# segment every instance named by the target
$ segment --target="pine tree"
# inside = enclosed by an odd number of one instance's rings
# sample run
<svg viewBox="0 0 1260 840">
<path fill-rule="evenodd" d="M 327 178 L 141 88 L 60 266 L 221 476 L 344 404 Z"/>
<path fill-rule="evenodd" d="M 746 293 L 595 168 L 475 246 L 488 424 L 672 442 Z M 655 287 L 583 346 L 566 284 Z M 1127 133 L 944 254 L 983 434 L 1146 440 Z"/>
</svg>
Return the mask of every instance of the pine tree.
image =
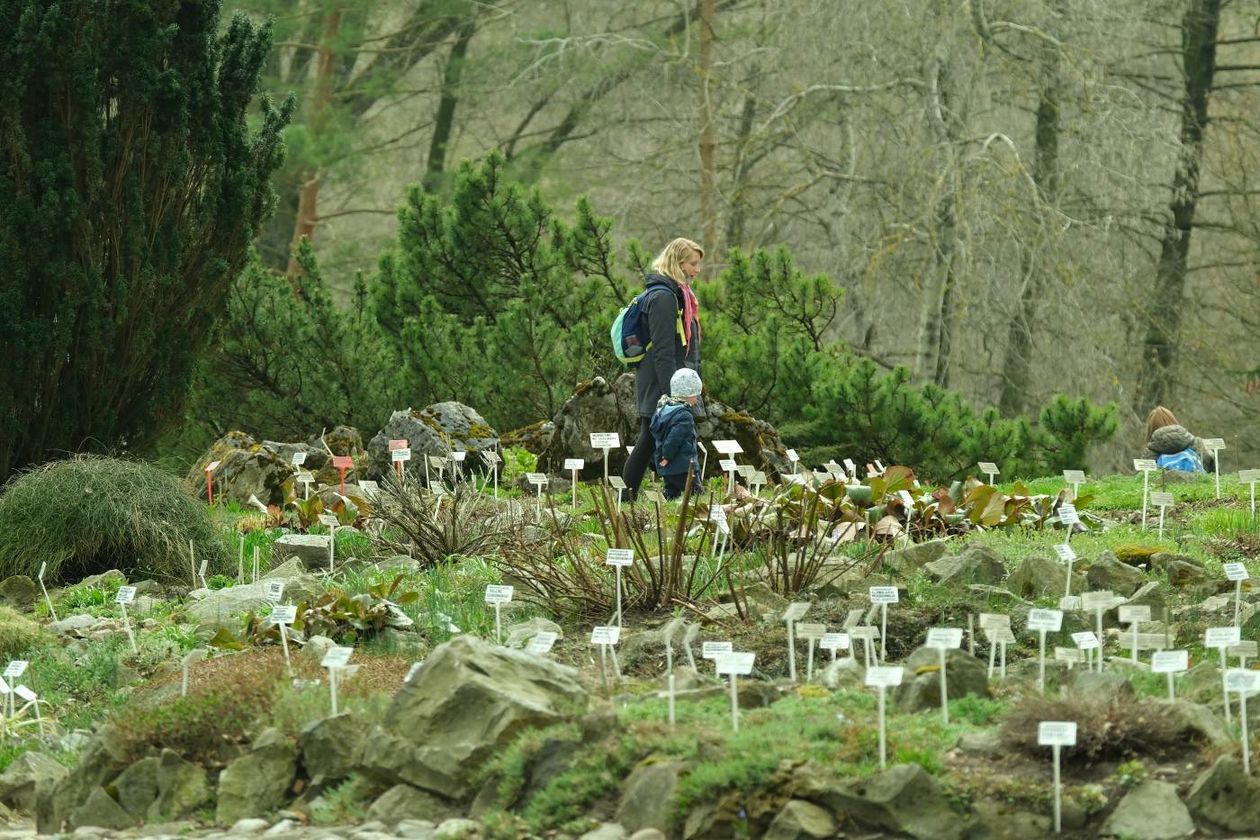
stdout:
<svg viewBox="0 0 1260 840">
<path fill-rule="evenodd" d="M 69 0 L 16 0 L 0 11 L 0 123 L 5 128 L 0 171 L 0 311 L 0 333 L 7 357 L 0 379 L 0 476 L 63 450 L 77 450 L 91 443 L 112 448 L 145 446 L 168 420 L 176 419 L 196 353 L 204 344 L 230 284 L 244 264 L 251 238 L 273 203 L 267 181 L 282 159 L 281 133 L 293 104 L 275 110 L 264 101 L 261 120 L 251 134 L 246 117 L 270 43 L 269 31 L 238 14 L 221 34 L 218 2 L 171 0 L 127 4 Z"/>
</svg>

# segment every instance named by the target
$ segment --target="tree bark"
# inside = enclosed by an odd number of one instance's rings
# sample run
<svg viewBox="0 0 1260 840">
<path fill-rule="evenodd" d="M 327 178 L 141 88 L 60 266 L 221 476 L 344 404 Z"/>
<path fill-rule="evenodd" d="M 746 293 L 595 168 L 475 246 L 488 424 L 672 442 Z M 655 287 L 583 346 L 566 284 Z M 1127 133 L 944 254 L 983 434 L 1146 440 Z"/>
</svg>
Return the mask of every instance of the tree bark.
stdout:
<svg viewBox="0 0 1260 840">
<path fill-rule="evenodd" d="M 700 112 L 702 121 L 699 139 L 699 154 L 701 166 L 701 182 L 700 197 L 703 247 L 711 262 L 717 252 L 716 145 L 714 134 L 714 112 L 711 93 L 713 58 L 713 45 L 716 22 L 716 0 L 700 0 L 699 45 Z"/>
<path fill-rule="evenodd" d="M 1171 391 L 1181 326 L 1181 311 L 1187 275 L 1187 260 L 1198 200 L 1204 136 L 1208 122 L 1208 108 L 1216 67 L 1216 42 L 1223 0 L 1192 0 L 1181 21 L 1181 53 L 1184 82 L 1180 123 L 1180 152 L 1175 169 L 1168 218 L 1164 226 L 1154 285 L 1149 302 L 1149 320 L 1144 344 L 1143 363 L 1134 397 L 1134 409 L 1141 415 L 1166 401 Z"/>
<path fill-rule="evenodd" d="M 454 128 L 454 118 L 458 97 L 458 91 L 469 44 L 476 30 L 476 22 L 471 19 L 461 26 L 451 50 L 449 59 L 444 70 L 440 100 L 433 131 L 423 184 L 424 190 L 431 192 L 440 188 L 445 169 L 447 148 Z"/>
</svg>

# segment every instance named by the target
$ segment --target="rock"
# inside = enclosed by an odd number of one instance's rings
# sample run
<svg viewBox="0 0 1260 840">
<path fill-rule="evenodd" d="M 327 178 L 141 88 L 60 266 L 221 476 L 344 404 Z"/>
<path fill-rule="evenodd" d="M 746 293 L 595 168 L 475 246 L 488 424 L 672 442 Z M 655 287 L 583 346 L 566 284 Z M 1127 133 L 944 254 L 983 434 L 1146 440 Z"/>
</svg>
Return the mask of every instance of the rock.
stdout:
<svg viewBox="0 0 1260 840">
<path fill-rule="evenodd" d="M 834 663 L 828 663 L 822 670 L 820 679 L 823 685 L 832 690 L 846 689 L 853 690 L 863 690 L 865 671 L 856 657 L 838 657 Z"/>
<path fill-rule="evenodd" d="M 300 469 L 317 473 L 329 464 L 330 457 L 322 445 L 313 444 L 305 442 L 282 442 L 263 440 L 262 446 L 271 451 L 286 464 L 292 465 L 294 455 L 299 452 L 304 453 L 305 457 Z"/>
<path fill-rule="evenodd" d="M 118 803 L 136 823 L 144 821 L 158 794 L 158 770 L 159 760 L 155 755 L 137 760 L 114 779 L 110 786 Z"/>
<path fill-rule="evenodd" d="M 523 729 L 560 723 L 583 711 L 587 697 L 575 670 L 523 652 L 493 645 L 471 636 L 459 636 L 435 649 L 417 675 L 397 692 L 381 727 L 370 737 L 363 761 L 368 774 L 391 784 L 406 783 L 457 801 L 470 795 L 472 774 L 493 754 L 507 745 Z"/>
<path fill-rule="evenodd" d="M 1150 607 L 1152 620 L 1161 622 L 1167 620 L 1167 602 L 1163 590 L 1158 582 L 1152 581 L 1143 584 L 1129 596 L 1127 603 L 1131 605 L 1144 605 Z"/>
<path fill-rule="evenodd" d="M 964 821 L 950 809 L 936 781 L 920 765 L 911 763 L 892 767 L 868 778 L 843 785 L 824 789 L 813 797 L 835 812 L 847 812 L 854 821 L 864 826 L 906 835 L 923 840 L 957 840 L 963 836 Z"/>
<path fill-rule="evenodd" d="M 541 455 L 549 445 L 555 430 L 555 425 L 549 420 L 544 420 L 522 427 L 503 434 L 500 439 L 500 444 L 504 449 L 511 448 L 523 449 L 536 456 Z"/>
<path fill-rule="evenodd" d="M 0 582 L 0 605 L 8 606 L 18 610 L 25 610 L 31 607 L 40 596 L 40 590 L 36 582 L 26 575 L 14 575 Z"/>
<path fill-rule="evenodd" d="M 185 760 L 177 753 L 169 749 L 163 749 L 159 759 L 157 778 L 157 797 L 149 809 L 147 816 L 148 822 L 162 822 L 181 818 L 187 816 L 210 801 L 211 790 L 206 771 L 199 765 Z"/>
<path fill-rule="evenodd" d="M 417 840 L 431 840 L 437 826 L 433 822 L 426 820 L 410 820 L 402 820 L 395 828 L 395 836 Z"/>
<path fill-rule="evenodd" d="M 216 822 L 222 825 L 233 824 L 242 818 L 263 815 L 281 806 L 292 783 L 296 768 L 296 748 L 286 745 L 277 744 L 252 750 L 229 763 L 220 774 L 216 815 Z"/>
<path fill-rule="evenodd" d="M 307 660 L 316 664 L 320 663 L 328 650 L 336 645 L 335 641 L 323 635 L 315 635 L 307 638 L 306 643 L 302 650 L 302 656 Z"/>
<path fill-rule="evenodd" d="M 213 475 L 215 497 L 232 500 L 247 505 L 252 495 L 267 505 L 283 505 L 285 500 L 284 483 L 296 474 L 291 464 L 282 460 L 275 452 L 261 445 L 245 432 L 231 431 L 212 444 L 210 448 L 191 468 L 185 479 L 194 493 L 203 498 L 207 496 L 206 467 L 210 462 L 220 461 Z"/>
<path fill-rule="evenodd" d="M 498 434 L 477 411 L 461 403 L 452 401 L 433 404 L 420 411 L 410 409 L 393 412 L 388 422 L 367 444 L 368 475 L 376 479 L 394 469 L 388 447 L 390 439 L 408 440 L 413 459 L 407 463 L 406 471 L 410 476 L 423 477 L 425 470 L 424 455 L 447 457 L 452 451 L 479 452 L 496 450 L 499 445 Z M 465 470 L 480 465 L 474 461 L 465 461 Z"/>
<path fill-rule="evenodd" d="M 1138 784 L 1123 797 L 1104 823 L 1101 834 L 1121 837 L 1127 840 L 1173 840 L 1194 834 L 1195 826 L 1188 810 L 1178 797 L 1175 786 L 1167 782 L 1149 779 Z"/>
<path fill-rule="evenodd" d="M 0 803 L 10 806 L 29 813 L 34 811 L 36 800 L 36 790 L 41 785 L 49 786 L 68 775 L 68 769 L 53 759 L 38 752 L 25 752 L 15 758 L 0 776 Z"/>
<path fill-rule="evenodd" d="M 1126 598 L 1135 592 L 1146 580 L 1145 575 L 1139 570 L 1121 561 L 1110 551 L 1103 551 L 1098 560 L 1090 566 L 1085 577 L 1091 590 L 1110 590 Z"/>
<path fill-rule="evenodd" d="M 1178 559 L 1169 562 L 1163 569 L 1170 585 L 1176 588 L 1187 588 L 1202 585 L 1209 582 L 1209 575 L 1201 566 Z"/>
<path fill-rule="evenodd" d="M 888 552 L 883 559 L 884 565 L 894 570 L 901 575 L 907 575 L 930 563 L 943 557 L 946 552 L 948 541 L 937 539 L 910 545 L 906 547 Z"/>
<path fill-rule="evenodd" d="M 1260 832 L 1260 808 L 1255 807 L 1260 798 L 1260 780 L 1245 775 L 1241 765 L 1234 757 L 1226 755 L 1219 758 L 1212 767 L 1202 772 L 1192 786 L 1186 800 L 1186 804 L 1193 815 L 1222 829 L 1234 832 Z"/>
<path fill-rule="evenodd" d="M 232 825 L 229 830 L 229 834 L 237 835 L 244 834 L 255 834 L 263 832 L 271 826 L 268 820 L 260 818 L 242 818 Z"/>
<path fill-rule="evenodd" d="M 910 712 L 940 708 L 939 652 L 935 648 L 919 647 L 905 661 L 906 680 L 895 690 L 895 702 L 905 711 Z M 961 649 L 947 651 L 947 698 L 951 700 L 972 694 L 982 697 L 988 696 L 987 665 Z"/>
<path fill-rule="evenodd" d="M 634 769 L 623 785 L 621 799 L 614 818 L 630 834 L 646 828 L 653 828 L 664 833 L 669 833 L 671 802 L 676 791 L 680 777 L 686 768 L 685 763 L 673 761 L 642 763 Z"/>
<path fill-rule="evenodd" d="M 1180 563 L 1203 570 L 1202 564 L 1191 556 L 1172 552 L 1157 552 L 1149 556 L 1149 563 L 1152 570 L 1166 574 L 1169 567 L 1175 563 Z"/>
<path fill-rule="evenodd" d="M 392 787 L 374 801 L 367 811 L 368 820 L 377 820 L 388 825 L 395 825 L 407 820 L 427 820 L 435 822 L 441 821 L 457 815 L 457 809 L 449 803 L 429 793 L 405 784 L 400 784 Z"/>
<path fill-rule="evenodd" d="M 89 576 L 67 588 L 71 591 L 75 591 L 94 588 L 99 589 L 115 588 L 127 584 L 127 579 L 123 572 L 115 568 L 98 574 Z"/>
<path fill-rule="evenodd" d="M 471 840 L 480 836 L 482 826 L 477 821 L 463 818 L 450 818 L 440 823 L 432 836 L 432 840 Z"/>
<path fill-rule="evenodd" d="M 943 557 L 924 566 L 924 570 L 929 577 L 938 583 L 947 586 L 958 586 L 968 584 L 996 585 L 1006 577 L 1005 565 L 1001 557 L 986 546 L 976 545 L 967 547 L 961 554 Z"/>
<path fill-rule="evenodd" d="M 635 832 L 629 836 L 628 840 L 666 840 L 666 835 L 662 832 L 656 829 L 644 829 Z"/>
<path fill-rule="evenodd" d="M 222 627 L 237 629 L 240 625 L 239 618 L 247 613 L 258 611 L 269 603 L 267 596 L 267 581 L 279 580 L 284 583 L 284 602 L 291 603 L 315 600 L 323 591 L 322 585 L 315 577 L 302 571 L 297 561 L 288 561 L 281 566 L 272 570 L 257 582 L 233 586 L 209 592 L 203 599 L 189 605 L 187 611 L 190 620 L 196 624 L 198 633 L 207 638 L 212 636 Z"/>
<path fill-rule="evenodd" d="M 626 837 L 626 832 L 623 827 L 615 823 L 607 823 L 605 822 L 595 829 L 580 835 L 579 840 L 624 840 Z"/>
<path fill-rule="evenodd" d="M 1016 810 L 1006 803 L 984 799 L 973 802 L 972 809 L 973 819 L 977 825 L 970 837 L 986 840 L 1025 840 L 1029 838 L 1050 836 L 1052 827 L 1052 820 L 1049 816 Z"/>
<path fill-rule="evenodd" d="M 959 751 L 975 755 L 996 758 L 1006 753 L 1006 748 L 999 732 L 993 729 L 967 731 L 961 733 L 955 746 Z"/>
<path fill-rule="evenodd" d="M 86 800 L 71 813 L 70 822 L 71 828 L 76 829 L 80 827 L 89 826 L 115 830 L 123 830 L 136 825 L 136 821 L 101 787 L 97 786 L 91 790 Z"/>
<path fill-rule="evenodd" d="M 764 836 L 765 840 L 805 840 L 805 838 L 829 838 L 834 836 L 836 828 L 835 821 L 828 811 L 812 803 L 802 800 L 789 800 L 776 816 Z"/>
<path fill-rule="evenodd" d="M 1074 669 L 1071 673 L 1070 684 L 1073 696 L 1097 702 L 1104 702 L 1113 697 L 1130 700 L 1136 695 L 1127 677 L 1114 671 L 1098 672 L 1078 669 Z"/>
<path fill-rule="evenodd" d="M 48 625 L 49 629 L 55 633 L 65 635 L 77 635 L 87 630 L 96 624 L 96 618 L 86 614 L 79 614 L 70 616 Z"/>
<path fill-rule="evenodd" d="M 1049 595 L 1058 596 L 1064 594 L 1067 577 L 1066 567 L 1054 560 L 1040 556 L 1032 556 L 1025 559 L 1021 565 L 1011 574 L 1006 583 L 1008 589 L 1022 598 L 1034 599 Z M 1086 590 L 1084 578 L 1074 569 L 1073 573 L 1072 592 L 1078 592 Z"/>
<path fill-rule="evenodd" d="M 1182 733 L 1189 739 L 1222 749 L 1231 747 L 1234 741 L 1221 719 L 1216 715 L 1215 710 L 1205 705 L 1179 698 L 1172 701 L 1160 699 L 1154 701 L 1168 717 L 1180 725 Z"/>
<path fill-rule="evenodd" d="M 301 563 L 304 569 L 316 569 L 327 570 L 329 563 L 329 537 L 325 534 L 286 534 L 274 542 L 272 548 L 274 559 L 295 560 Z"/>
<path fill-rule="evenodd" d="M 535 617 L 525 622 L 514 624 L 507 628 L 507 637 L 504 645 L 511 648 L 523 648 L 540 632 L 556 632 L 558 640 L 564 638 L 563 630 L 557 623 L 541 617 Z"/>
<path fill-rule="evenodd" d="M 361 761 L 368 729 L 361 719 L 350 713 L 344 713 L 313 722 L 304 728 L 299 737 L 299 746 L 303 759 L 303 764 L 313 784 L 323 784 L 331 781 L 345 778 L 358 767 Z"/>
<path fill-rule="evenodd" d="M 37 785 L 35 814 L 37 828 L 40 833 L 57 833 L 73 816 L 73 809 L 87 803 L 94 789 L 103 787 L 133 762 L 129 759 L 127 739 L 115 725 L 105 724 L 100 727 L 82 749 L 77 765 L 54 783 Z M 108 812 L 108 804 L 97 801 L 101 808 Z M 122 815 L 127 813 L 114 803 Z"/>
</svg>

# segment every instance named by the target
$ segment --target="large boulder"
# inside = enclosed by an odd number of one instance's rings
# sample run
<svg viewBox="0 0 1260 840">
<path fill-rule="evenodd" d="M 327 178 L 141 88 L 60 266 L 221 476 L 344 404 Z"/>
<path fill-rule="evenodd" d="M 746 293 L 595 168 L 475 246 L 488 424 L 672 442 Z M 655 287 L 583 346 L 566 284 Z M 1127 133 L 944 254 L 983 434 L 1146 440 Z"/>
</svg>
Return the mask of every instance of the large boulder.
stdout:
<svg viewBox="0 0 1260 840">
<path fill-rule="evenodd" d="M 25 752 L 18 756 L 0 776 L 0 803 L 29 813 L 35 810 L 37 788 L 41 786 L 50 787 L 69 773 L 68 769 L 57 761 L 37 752 Z"/>
<path fill-rule="evenodd" d="M 282 581 L 284 585 L 283 602 L 295 604 L 304 601 L 311 602 L 324 590 L 318 580 L 303 570 L 300 561 L 291 560 L 270 571 L 256 582 L 249 584 L 243 584 L 209 592 L 204 598 L 189 605 L 187 609 L 189 618 L 197 625 L 197 632 L 207 638 L 212 637 L 220 628 L 227 627 L 235 629 L 239 626 L 238 618 L 250 612 L 257 612 L 269 603 L 266 588 L 269 581 Z"/>
<path fill-rule="evenodd" d="M 31 607 L 40 596 L 40 591 L 36 582 L 26 575 L 16 575 L 7 578 L 0 583 L 0 604 L 24 611 Z"/>
<path fill-rule="evenodd" d="M 1006 588 L 1019 597 L 1026 599 L 1034 599 L 1050 595 L 1059 596 L 1064 594 L 1067 580 L 1066 566 L 1044 556 L 1033 555 L 1025 559 L 1018 568 L 1013 571 L 1006 582 Z M 1085 579 L 1074 567 L 1071 591 L 1077 593 L 1085 590 Z"/>
<path fill-rule="evenodd" d="M 940 708 L 939 652 L 936 648 L 919 647 L 907 659 L 904 666 L 907 678 L 896 690 L 895 700 L 907 713 Z M 947 699 L 952 700 L 971 694 L 983 697 L 988 695 L 987 666 L 977 658 L 960 649 L 948 650 L 946 657 L 946 681 Z"/>
<path fill-rule="evenodd" d="M 361 719 L 350 713 L 343 713 L 338 715 L 313 722 L 303 729 L 299 738 L 299 746 L 307 773 L 313 783 L 320 784 L 344 778 L 360 765 L 368 729 Z"/>
<path fill-rule="evenodd" d="M 1128 792 L 1107 819 L 1102 830 L 1102 835 L 1128 838 L 1132 840 L 1173 840 L 1189 836 L 1195 832 L 1195 826 L 1187 808 L 1178 797 L 1175 786 L 1167 782 L 1156 780 L 1145 780 Z"/>
<path fill-rule="evenodd" d="M 98 786 L 90 790 L 86 799 L 76 806 L 70 816 L 70 826 L 74 829 L 92 827 L 116 830 L 121 830 L 133 827 L 138 824 L 120 804 L 116 801 L 102 788 Z"/>
<path fill-rule="evenodd" d="M 393 826 L 405 820 L 423 820 L 439 822 L 458 815 L 457 810 L 448 803 L 426 792 L 407 785 L 401 784 L 392 787 L 375 800 L 367 812 L 368 819 L 378 821 L 388 826 Z"/>
<path fill-rule="evenodd" d="M 1219 758 L 1212 767 L 1202 772 L 1189 791 L 1186 802 L 1191 812 L 1198 818 L 1227 831 L 1240 833 L 1260 832 L 1260 809 L 1256 806 L 1260 798 L 1260 781 L 1245 774 L 1240 763 L 1233 756 L 1226 755 Z"/>
<path fill-rule="evenodd" d="M 609 474 L 620 474 L 627 455 L 624 447 L 637 441 L 639 422 L 635 393 L 634 373 L 621 374 L 612 384 L 600 377 L 581 384 L 552 420 L 553 429 L 539 455 L 538 468 L 550 474 L 564 474 L 563 463 L 566 458 L 583 458 L 587 464 L 580 477 L 585 481 L 603 476 L 603 450 L 591 448 L 589 436 L 591 432 L 618 432 L 623 447 L 609 452 Z M 733 409 L 715 399 L 706 399 L 704 416 L 697 418 L 697 436 L 706 447 L 714 440 L 732 439 L 738 441 L 743 451 L 736 459 L 742 464 L 750 464 L 774 477 L 793 471 L 779 433 L 770 424 Z M 710 449 L 706 477 L 720 475 L 719 456 Z"/>
<path fill-rule="evenodd" d="M 1134 593 L 1146 580 L 1146 576 L 1138 569 L 1121 561 L 1110 551 L 1104 551 L 1096 562 L 1091 565 L 1086 575 L 1087 583 L 1092 590 L 1110 590 L 1126 598 Z"/>
<path fill-rule="evenodd" d="M 523 652 L 496 646 L 471 636 L 459 636 L 435 649 L 418 673 L 396 694 L 382 725 L 369 737 L 363 760 L 366 772 L 384 783 L 406 783 L 457 801 L 470 796 L 473 776 L 489 757 L 508 745 L 523 729 L 556 724 L 584 711 L 587 696 L 574 669 Z"/>
<path fill-rule="evenodd" d="M 923 567 L 926 574 L 935 582 L 945 586 L 959 586 L 967 584 L 995 585 L 1001 582 L 1006 575 L 1005 565 L 1001 557 L 989 547 L 980 544 L 966 547 L 961 554 L 943 556 L 936 560 L 928 563 Z"/>
<path fill-rule="evenodd" d="M 242 818 L 264 816 L 282 805 L 292 784 L 296 770 L 296 747 L 283 743 L 273 743 L 256 748 L 231 762 L 220 774 L 219 781 L 216 820 L 219 824 L 229 826 Z"/>
<path fill-rule="evenodd" d="M 86 805 L 100 789 L 130 765 L 128 743 L 123 733 L 111 724 L 105 724 L 97 730 L 80 754 L 79 760 L 74 769 L 54 783 L 37 785 L 35 814 L 38 833 L 44 834 L 60 832 L 68 821 L 73 821 L 81 803 Z M 107 819 L 113 821 L 117 814 L 97 795 L 94 808 L 80 814 L 85 819 Z M 114 808 L 126 817 L 126 813 L 115 801 Z"/>
<path fill-rule="evenodd" d="M 859 825 L 925 840 L 956 840 L 964 834 L 965 821 L 951 810 L 938 784 L 920 765 L 912 763 L 892 767 L 869 778 L 825 790 L 811 797 L 820 800 L 835 813 L 847 813 Z"/>
<path fill-rule="evenodd" d="M 621 800 L 615 816 L 617 822 L 630 834 L 646 828 L 653 828 L 664 833 L 669 833 L 672 802 L 682 774 L 686 768 L 685 763 L 674 761 L 646 762 L 635 768 L 622 787 Z"/>
<path fill-rule="evenodd" d="M 776 816 L 764 836 L 764 840 L 810 840 L 814 838 L 830 838 L 835 836 L 836 827 L 834 818 L 828 811 L 812 803 L 802 800 L 789 800 Z"/>
<path fill-rule="evenodd" d="M 207 496 L 206 467 L 214 461 L 220 462 L 213 474 L 215 498 L 247 504 L 252 495 L 265 504 L 283 505 L 285 500 L 284 485 L 294 474 L 294 469 L 273 450 L 269 449 L 244 432 L 232 431 L 215 442 L 205 454 L 193 465 L 186 478 L 195 493 L 203 498 Z"/>
<path fill-rule="evenodd" d="M 433 404 L 421 410 L 406 409 L 393 412 L 388 422 L 367 444 L 368 472 L 371 477 L 378 478 L 388 474 L 393 467 L 388 444 L 389 440 L 407 440 L 413 457 L 406 468 L 409 475 L 422 477 L 424 473 L 424 456 L 448 457 L 454 450 L 472 453 L 496 450 L 499 444 L 498 434 L 477 411 L 459 402 L 450 401 Z"/>
</svg>

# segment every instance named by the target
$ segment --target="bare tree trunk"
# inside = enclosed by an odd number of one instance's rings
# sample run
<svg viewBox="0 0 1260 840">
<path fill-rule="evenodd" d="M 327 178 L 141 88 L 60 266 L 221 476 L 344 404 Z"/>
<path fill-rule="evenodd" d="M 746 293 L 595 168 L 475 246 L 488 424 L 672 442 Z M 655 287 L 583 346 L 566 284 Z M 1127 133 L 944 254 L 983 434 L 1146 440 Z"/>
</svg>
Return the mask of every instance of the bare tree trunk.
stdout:
<svg viewBox="0 0 1260 840">
<path fill-rule="evenodd" d="M 1180 338 L 1181 308 L 1187 275 L 1187 259 L 1198 199 L 1204 135 L 1208 122 L 1208 105 L 1216 68 L 1216 42 L 1223 0 L 1192 0 L 1181 21 L 1181 33 L 1184 92 L 1181 111 L 1180 150 L 1174 175 L 1168 219 L 1164 227 L 1154 286 L 1149 303 L 1149 319 L 1144 346 L 1144 355 L 1133 407 L 1140 415 L 1166 401 L 1173 383 L 1173 370 Z"/>
<path fill-rule="evenodd" d="M 730 209 L 725 232 L 725 241 L 728 247 L 744 248 L 749 244 L 744 241 L 748 210 L 746 190 L 749 181 L 753 163 L 749 153 L 748 144 L 756 112 L 756 96 L 750 92 L 745 97 L 741 112 L 740 120 L 735 145 L 735 155 L 730 196 Z M 757 77 L 757 68 L 754 67 L 751 77 Z"/>
<path fill-rule="evenodd" d="M 1021 243 L 1020 263 L 1023 286 L 1018 310 L 1009 325 L 998 410 L 1005 416 L 1019 415 L 1027 408 L 1031 379 L 1033 348 L 1033 327 L 1047 284 L 1047 271 L 1036 259 L 1039 235 L 1031 242 Z M 1034 136 L 1035 145 L 1032 178 L 1037 193 L 1036 199 L 1043 207 L 1056 204 L 1059 188 L 1060 99 L 1062 90 L 1060 46 L 1048 40 L 1042 40 L 1039 78 L 1040 86 Z M 1054 0 L 1052 14 L 1060 21 L 1067 13 L 1066 0 Z"/>
<path fill-rule="evenodd" d="M 476 30 L 475 21 L 469 20 L 459 30 L 443 75 L 441 95 L 430 146 L 423 186 L 426 191 L 435 191 L 440 187 L 445 169 L 447 147 L 454 129 L 454 118 L 460 82 L 469 44 Z"/>
<path fill-rule="evenodd" d="M 344 10 L 339 6 L 334 6 L 328 11 L 317 55 L 317 62 L 308 122 L 309 129 L 313 138 L 318 139 L 326 125 L 335 87 L 335 70 L 337 58 L 335 43 L 340 33 Z M 296 297 L 300 295 L 297 279 L 301 271 L 296 256 L 302 239 L 310 239 L 318 221 L 318 198 L 320 183 L 318 170 L 310 169 L 302 174 L 298 206 L 286 275 Z"/>
<path fill-rule="evenodd" d="M 713 63 L 713 44 L 716 21 L 716 0 L 700 0 L 699 42 L 700 111 L 702 122 L 699 140 L 699 153 L 701 165 L 701 183 L 700 196 L 703 248 L 711 260 L 716 256 L 717 242 L 716 159 L 716 144 L 713 125 L 714 117 L 711 93 L 711 74 Z"/>
</svg>

